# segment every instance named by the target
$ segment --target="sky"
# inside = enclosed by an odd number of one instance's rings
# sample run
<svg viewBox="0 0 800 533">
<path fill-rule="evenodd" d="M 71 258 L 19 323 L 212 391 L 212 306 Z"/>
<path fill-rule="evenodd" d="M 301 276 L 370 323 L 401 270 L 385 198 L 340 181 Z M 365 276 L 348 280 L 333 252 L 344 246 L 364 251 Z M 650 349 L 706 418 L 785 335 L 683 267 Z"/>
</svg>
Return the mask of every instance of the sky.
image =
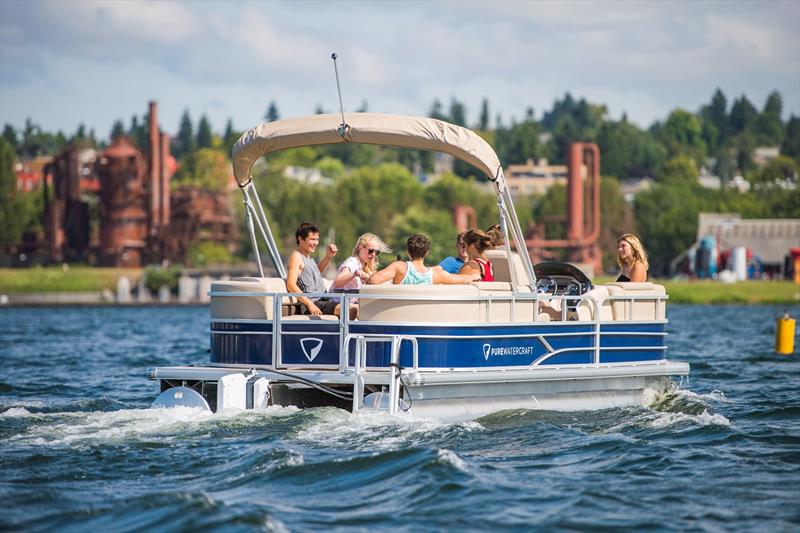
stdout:
<svg viewBox="0 0 800 533">
<path fill-rule="evenodd" d="M 195 123 L 204 113 L 219 134 L 231 118 L 236 130 L 246 130 L 262 122 L 270 100 L 276 103 L 281 117 L 307 115 L 319 108 L 338 112 L 338 99 L 331 53 L 336 51 L 345 111 L 356 111 L 365 101 L 370 111 L 426 116 L 436 98 L 447 108 L 452 97 L 466 104 L 468 123 L 477 123 L 481 100 L 487 97 L 493 122 L 498 113 L 506 124 L 532 107 L 537 118 L 567 92 L 607 106 L 609 119 L 627 118 L 644 128 L 678 108 L 697 112 L 719 86 L 731 102 L 743 94 L 760 110 L 770 92 L 777 89 L 784 99 L 784 119 L 800 113 L 800 0 L 747 2 L 743 1 L 570 1 L 284 2 L 243 1 L 55 0 L 0 0 L 0 123 L 22 128 L 27 117 L 47 131 L 75 132 L 81 122 L 106 139 L 114 122 L 145 114 L 149 100 L 158 100 L 162 130 L 175 135 L 182 113 L 188 109 Z"/>
</svg>

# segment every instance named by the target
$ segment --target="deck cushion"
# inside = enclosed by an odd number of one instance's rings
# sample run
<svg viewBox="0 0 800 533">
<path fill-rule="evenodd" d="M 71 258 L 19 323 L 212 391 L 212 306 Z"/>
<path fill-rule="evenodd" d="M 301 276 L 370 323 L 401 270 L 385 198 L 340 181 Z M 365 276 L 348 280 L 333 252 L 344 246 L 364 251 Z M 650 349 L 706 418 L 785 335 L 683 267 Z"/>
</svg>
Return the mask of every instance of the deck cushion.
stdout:
<svg viewBox="0 0 800 533">
<path fill-rule="evenodd" d="M 476 298 L 479 293 L 478 288 L 472 285 L 366 285 L 359 290 L 359 319 L 363 321 L 375 321 L 424 323 L 439 322 L 479 322 L 479 302 L 475 300 L 469 302 L 469 298 Z M 402 296 L 407 298 L 379 300 L 377 296 Z M 443 300 L 438 298 L 457 298 L 462 296 L 468 300 Z"/>
</svg>

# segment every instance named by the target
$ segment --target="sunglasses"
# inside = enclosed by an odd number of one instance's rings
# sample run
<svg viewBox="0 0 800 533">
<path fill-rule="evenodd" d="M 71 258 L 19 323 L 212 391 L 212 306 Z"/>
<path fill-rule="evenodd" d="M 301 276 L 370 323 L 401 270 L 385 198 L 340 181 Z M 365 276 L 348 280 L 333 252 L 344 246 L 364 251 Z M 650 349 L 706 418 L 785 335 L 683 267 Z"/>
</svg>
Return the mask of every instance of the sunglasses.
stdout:
<svg viewBox="0 0 800 533">
<path fill-rule="evenodd" d="M 369 255 L 377 255 L 381 252 L 380 251 L 379 249 L 365 249 L 365 250 L 368 254 Z"/>
</svg>

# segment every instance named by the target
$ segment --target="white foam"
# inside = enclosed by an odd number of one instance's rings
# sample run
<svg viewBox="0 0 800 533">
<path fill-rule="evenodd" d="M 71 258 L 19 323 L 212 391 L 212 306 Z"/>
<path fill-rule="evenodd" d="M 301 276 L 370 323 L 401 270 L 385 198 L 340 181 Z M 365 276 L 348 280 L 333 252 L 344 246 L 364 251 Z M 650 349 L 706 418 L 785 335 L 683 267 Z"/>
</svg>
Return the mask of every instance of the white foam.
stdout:
<svg viewBox="0 0 800 533">
<path fill-rule="evenodd" d="M 184 437 L 189 434 L 205 433 L 212 425 L 248 425 L 259 419 L 266 417 L 291 415 L 297 410 L 277 407 L 259 411 L 242 411 L 230 410 L 217 414 L 198 408 L 177 407 L 166 409 L 132 409 L 113 411 L 46 413 L 39 413 L 27 415 L 49 420 L 49 423 L 30 427 L 28 432 L 13 436 L 12 440 L 52 446 L 103 443 L 111 444 L 129 441 L 148 441 L 157 440 L 161 442 Z"/>
<path fill-rule="evenodd" d="M 413 417 L 408 415 L 400 415 L 394 416 L 383 413 L 369 412 L 359 412 L 354 414 L 338 409 L 317 410 L 318 416 L 296 434 L 298 440 L 319 445 L 353 447 L 372 450 L 377 449 L 391 450 L 405 447 L 416 440 L 427 440 L 429 436 L 451 428 L 468 431 L 473 431 L 484 428 L 478 422 L 472 421 L 454 424 L 442 422 L 434 419 Z"/>
<path fill-rule="evenodd" d="M 437 455 L 437 461 L 442 464 L 448 464 L 463 472 L 468 472 L 468 468 L 467 464 L 459 455 L 452 451 L 447 449 L 439 449 Z"/>
<path fill-rule="evenodd" d="M 722 391 L 715 389 L 708 393 L 702 394 L 696 393 L 690 390 L 684 389 L 676 389 L 675 392 L 678 396 L 695 400 L 698 400 L 704 403 L 706 399 L 718 403 L 730 403 L 730 401 Z"/>
<path fill-rule="evenodd" d="M 7 410 L 1 413 L 0 414 L 0 418 L 5 417 L 16 417 L 29 416 L 32 414 L 26 408 L 22 407 L 12 407 Z"/>
<path fill-rule="evenodd" d="M 279 533 L 289 533 L 289 528 L 282 522 L 278 519 L 272 516 L 267 516 L 264 521 L 264 528 L 268 531 Z"/>
<path fill-rule="evenodd" d="M 732 427 L 732 422 L 723 415 L 717 413 L 712 414 L 705 410 L 700 414 L 694 415 L 680 412 L 676 413 L 670 412 L 655 412 L 657 416 L 648 423 L 652 428 L 664 428 L 685 422 L 689 422 L 695 425 L 702 426 L 711 426 L 713 425 L 727 427 Z"/>
</svg>

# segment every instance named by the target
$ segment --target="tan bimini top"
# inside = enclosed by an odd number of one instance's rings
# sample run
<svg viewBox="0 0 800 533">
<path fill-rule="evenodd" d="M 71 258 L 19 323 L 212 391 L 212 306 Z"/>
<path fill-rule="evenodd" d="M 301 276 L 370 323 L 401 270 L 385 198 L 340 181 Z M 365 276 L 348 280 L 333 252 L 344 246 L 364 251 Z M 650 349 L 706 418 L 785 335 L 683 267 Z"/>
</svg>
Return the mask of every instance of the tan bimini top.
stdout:
<svg viewBox="0 0 800 533">
<path fill-rule="evenodd" d="M 266 154 L 295 147 L 348 142 L 392 146 L 442 152 L 447 153 L 476 167 L 491 179 L 496 179 L 503 172 L 497 155 L 487 142 L 471 130 L 436 119 L 375 113 L 348 113 L 345 118 L 348 127 L 342 131 L 340 127 L 342 118 L 340 114 L 321 114 L 264 123 L 244 133 L 232 149 L 234 177 L 241 186 L 246 185 L 250 179 L 250 170 L 257 159 Z"/>
</svg>

